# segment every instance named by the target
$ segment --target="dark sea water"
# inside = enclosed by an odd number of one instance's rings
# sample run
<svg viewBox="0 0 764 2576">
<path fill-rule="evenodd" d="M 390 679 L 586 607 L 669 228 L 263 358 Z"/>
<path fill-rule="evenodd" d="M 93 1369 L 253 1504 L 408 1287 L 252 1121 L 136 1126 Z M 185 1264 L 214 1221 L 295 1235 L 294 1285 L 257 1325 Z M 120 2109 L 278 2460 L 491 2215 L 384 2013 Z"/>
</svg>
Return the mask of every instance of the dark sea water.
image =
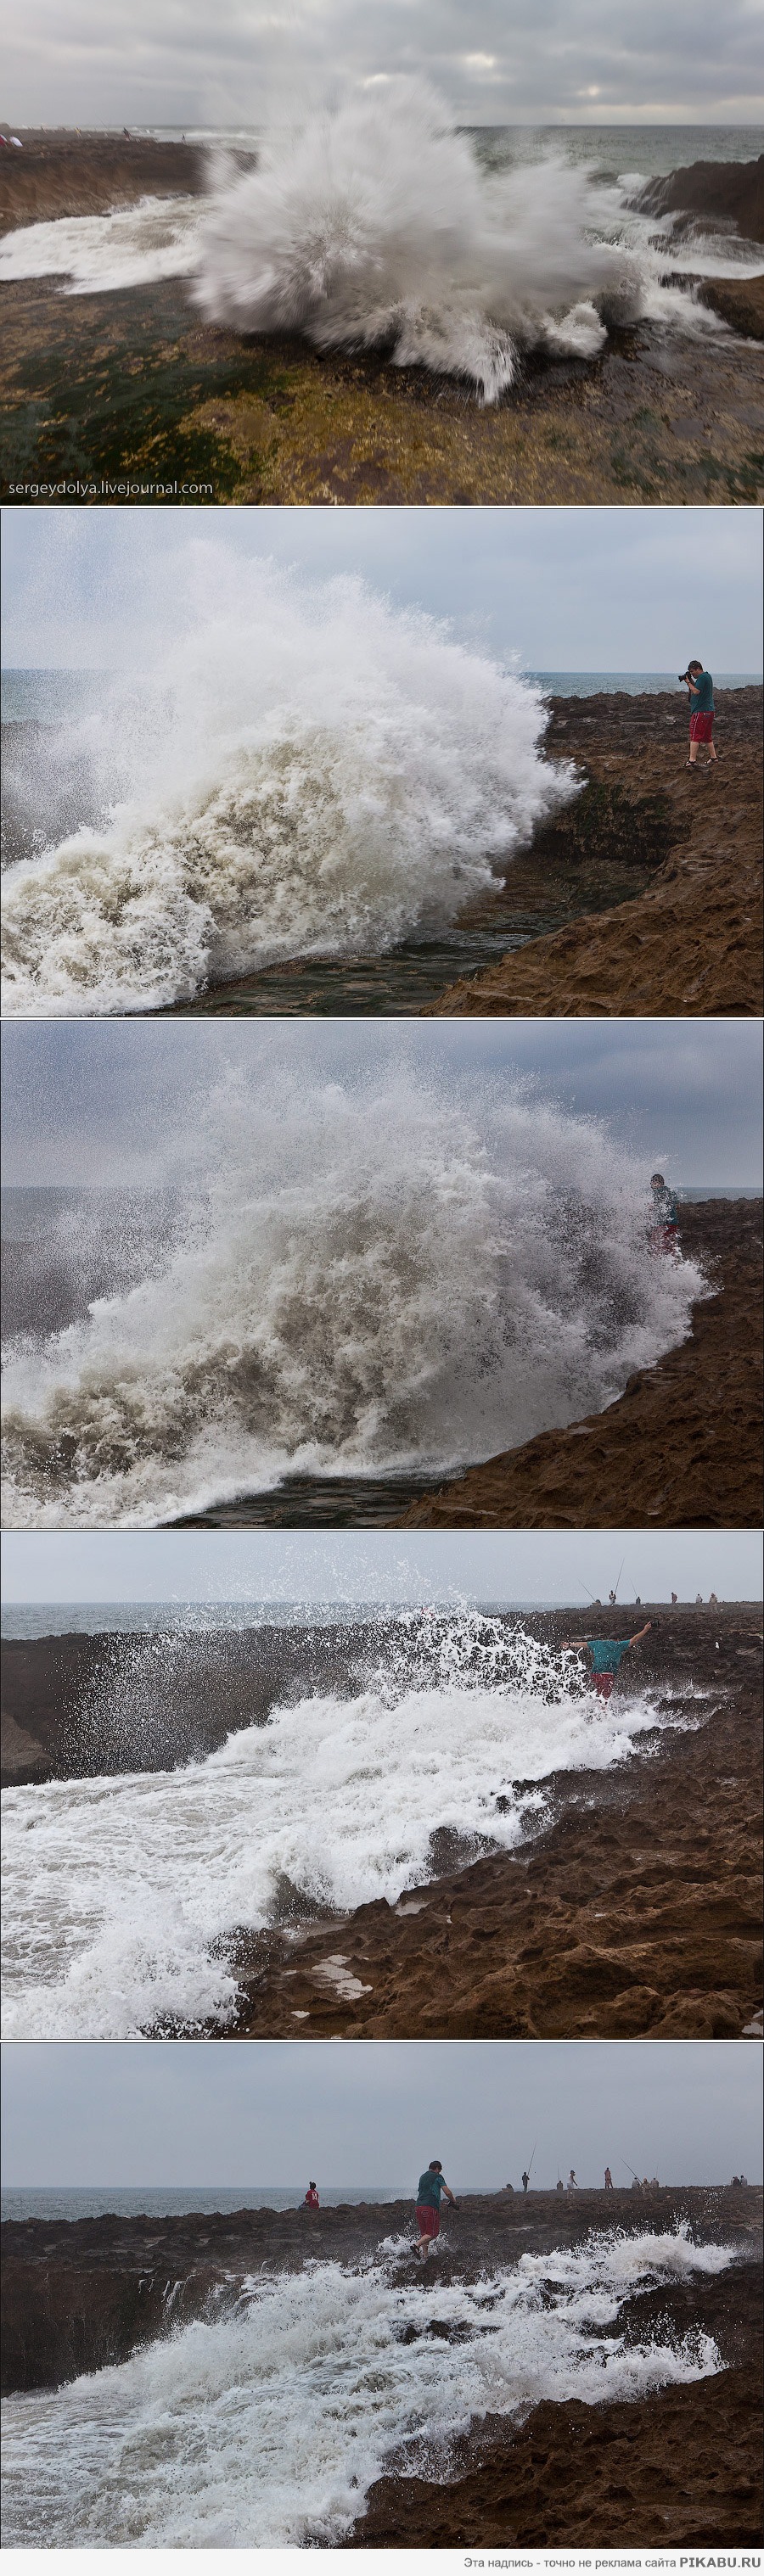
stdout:
<svg viewBox="0 0 764 2576">
<path fill-rule="evenodd" d="M 480 158 L 495 166 L 537 157 L 548 151 L 561 152 L 576 165 L 592 165 L 600 174 L 618 176 L 636 173 L 647 179 L 699 161 L 736 161 L 754 159 L 764 150 L 764 126 L 734 125 L 646 124 L 632 125 L 468 125 L 461 128 L 472 136 Z M 234 128 L 154 126 L 131 129 L 159 140 L 180 140 L 182 134 L 188 143 L 225 143 L 256 148 L 264 129 L 245 125 Z"/>
<path fill-rule="evenodd" d="M 302 1602 L 298 1601 L 197 1602 L 185 1603 L 161 1599 L 145 1601 L 57 1602 L 23 1603 L 7 1600 L 0 1615 L 0 1632 L 4 1639 L 26 1641 L 70 1634 L 139 1634 L 176 1629 L 190 1637 L 211 1632 L 238 1633 L 260 1626 L 310 1629 L 316 1626 L 353 1627 L 368 1620 L 380 1625 L 401 1619 L 401 1606 L 359 1601 Z M 552 1610 L 564 1606 L 560 1600 L 551 1600 L 480 1602 L 481 1613 L 488 1617 L 509 1613 Z M 467 1598 L 462 1606 L 473 1606 Z"/>
<path fill-rule="evenodd" d="M 226 2189 L 219 2186 L 116 2187 L 112 2185 L 83 2187 L 3 2188 L 0 2194 L 0 2218 L 3 2222 L 33 2219 L 71 2222 L 101 2215 L 162 2217 L 201 2213 L 237 2213 L 246 2208 L 282 2211 L 301 2206 L 308 2179 L 303 2182 L 290 2187 L 240 2184 Z M 319 2185 L 320 2200 L 328 2206 L 381 2204 L 412 2196 L 411 2180 L 406 2184 Z"/>
</svg>

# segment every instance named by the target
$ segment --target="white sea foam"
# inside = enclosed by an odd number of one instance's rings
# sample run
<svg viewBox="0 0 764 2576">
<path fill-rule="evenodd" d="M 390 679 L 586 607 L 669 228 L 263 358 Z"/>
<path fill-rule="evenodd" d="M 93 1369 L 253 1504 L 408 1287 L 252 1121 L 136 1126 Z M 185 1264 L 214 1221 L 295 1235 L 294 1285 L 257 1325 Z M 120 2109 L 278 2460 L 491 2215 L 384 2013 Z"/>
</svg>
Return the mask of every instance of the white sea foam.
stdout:
<svg viewBox="0 0 764 2576">
<path fill-rule="evenodd" d="M 190 998 L 203 986 L 285 958 L 383 953 L 403 937 L 443 930 L 478 896 L 491 892 L 537 824 L 577 792 L 573 770 L 542 758 L 547 715 L 539 690 L 501 668 L 487 653 L 464 648 L 427 615 L 395 608 L 351 577 L 309 587 L 257 558 L 237 585 L 223 550 L 206 558 L 207 591 L 192 636 L 168 641 L 160 711 L 124 721 L 114 682 L 105 704 L 70 730 L 69 761 L 80 742 L 89 780 L 100 771 L 107 798 L 111 774 L 132 757 L 136 779 L 104 829 L 87 828 L 6 872 L 3 902 L 3 1005 L 7 1016 L 122 1012 Z"/>
<path fill-rule="evenodd" d="M 410 1073 L 305 1089 L 281 1064 L 208 1102 L 188 1101 L 185 1230 L 168 1256 L 164 1240 L 139 1286 L 93 1303 L 90 1317 L 45 1341 L 31 1334 L 10 1347 L 4 1376 L 7 1513 L 13 1527 L 149 1526 L 279 1482 L 287 1471 L 360 1476 L 456 1467 L 603 1408 L 621 1393 L 629 1376 L 684 1338 L 703 1279 L 693 1262 L 650 1257 L 643 1172 L 603 1128 L 510 1085 L 437 1093 Z"/>
<path fill-rule="evenodd" d="M 61 218 L 20 227 L 0 240 L 0 277 L 7 281 L 46 277 L 61 281 L 65 294 L 117 291 L 191 273 L 197 256 L 199 236 L 205 210 L 203 200 L 181 197 L 146 197 L 136 205 L 101 215 Z"/>
<path fill-rule="evenodd" d="M 475 2283 L 411 2281 L 410 2261 L 392 2244 L 363 2269 L 316 2262 L 297 2275 L 261 2275 L 246 2285 L 234 2314 L 190 2326 L 132 2358 L 53 2393 L 13 2397 L 3 2406 L 7 2546 L 228 2548 L 307 2546 L 341 2541 L 361 2514 L 372 2480 L 395 2465 L 436 2482 L 447 2478 L 455 2439 L 490 2413 L 520 2424 L 537 2402 L 628 2403 L 714 2375 L 722 2366 L 714 2340 L 700 2329 L 678 2340 L 665 2325 L 643 2340 L 628 2338 L 628 2302 L 635 2292 L 694 2275 L 715 2275 L 735 2260 L 732 2248 L 693 2245 L 686 2235 L 601 2237 L 559 2257 L 529 2259 Z"/>
<path fill-rule="evenodd" d="M 436 1653 L 426 1621 L 420 1650 L 433 1675 L 424 1687 L 416 1678 L 416 1635 L 356 1697 L 309 1697 L 273 1712 L 267 1724 L 238 1731 L 212 1756 L 175 1770 L 59 1782 L 4 1792 L 3 1804 L 4 2028 L 8 2036 L 128 2037 L 168 2016 L 191 2026 L 212 2018 L 225 2027 L 236 2011 L 237 1981 L 225 1943 L 237 1929 L 293 1919 L 295 1904 L 345 1911 L 382 1897 L 391 1903 L 438 1870 L 436 1837 L 448 1832 L 465 1859 L 484 1848 L 513 1849 L 544 1810 L 543 1782 L 554 1772 L 605 1771 L 639 1752 L 642 1737 L 673 1721 L 670 1705 L 658 1714 L 649 1696 L 620 1694 L 605 1704 L 585 1690 L 578 1658 L 551 1652 L 522 1631 L 470 1618 L 448 1624 Z M 129 1694 L 132 1658 L 128 1657 L 123 1690 Z"/>
</svg>

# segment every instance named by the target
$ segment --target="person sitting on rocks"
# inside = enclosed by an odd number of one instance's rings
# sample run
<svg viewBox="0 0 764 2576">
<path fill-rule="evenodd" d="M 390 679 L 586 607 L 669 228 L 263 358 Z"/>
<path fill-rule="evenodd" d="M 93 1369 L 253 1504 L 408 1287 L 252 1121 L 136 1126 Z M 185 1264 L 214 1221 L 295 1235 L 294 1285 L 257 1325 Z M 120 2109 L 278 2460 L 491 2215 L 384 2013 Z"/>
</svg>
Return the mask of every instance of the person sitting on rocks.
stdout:
<svg viewBox="0 0 764 2576">
<path fill-rule="evenodd" d="M 689 756 L 685 766 L 690 769 L 715 765 L 717 756 L 713 739 L 714 723 L 714 700 L 712 676 L 696 658 L 687 664 L 686 684 L 688 689 L 690 724 Z M 701 743 L 705 748 L 705 762 L 698 764 L 698 754 Z"/>
<path fill-rule="evenodd" d="M 320 2206 L 318 2190 L 315 2181 L 311 2180 L 305 2196 L 304 2207 L 317 2208 Z"/>
<path fill-rule="evenodd" d="M 420 2260 L 426 2263 L 431 2243 L 438 2237 L 440 2230 L 440 2200 L 443 2195 L 455 2209 L 457 2205 L 454 2196 L 444 2179 L 440 2159 L 431 2160 L 426 2172 L 420 2176 L 417 2195 L 416 2218 L 419 2229 L 419 2239 L 415 2250 Z"/>
<path fill-rule="evenodd" d="M 589 1678 L 591 1688 L 600 1697 L 608 1699 L 613 1689 L 615 1678 L 623 1657 L 659 1624 L 652 1619 L 631 1636 L 621 1640 L 588 1638 L 568 1639 L 563 1641 L 563 1650 L 584 1650 L 591 1656 L 592 1668 Z"/>
</svg>

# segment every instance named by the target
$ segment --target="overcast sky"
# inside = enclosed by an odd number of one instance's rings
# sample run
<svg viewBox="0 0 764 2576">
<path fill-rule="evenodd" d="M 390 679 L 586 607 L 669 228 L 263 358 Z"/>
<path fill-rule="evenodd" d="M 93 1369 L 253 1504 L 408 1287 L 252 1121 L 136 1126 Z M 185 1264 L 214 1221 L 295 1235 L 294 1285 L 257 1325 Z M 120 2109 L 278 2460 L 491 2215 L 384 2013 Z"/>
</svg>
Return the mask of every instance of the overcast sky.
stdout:
<svg viewBox="0 0 764 2576">
<path fill-rule="evenodd" d="M 2 1543 L 3 1597 L 7 1604 L 155 1601 L 180 1602 L 352 1601 L 401 1603 L 440 1600 L 582 1602 L 617 1585 L 620 1601 L 667 1599 L 674 1588 L 683 1600 L 715 1591 L 721 1599 L 756 1599 L 761 1597 L 761 1542 L 757 1533 L 692 1531 L 661 1532 L 421 1533 L 405 1540 L 387 1533 L 357 1534 L 182 1532 L 7 1536 Z"/>
<path fill-rule="evenodd" d="M 330 97 L 349 80 L 380 82 L 396 72 L 427 74 L 460 120 L 479 123 L 753 123 L 764 107 L 760 10 L 749 0 L 727 0 L 722 30 L 713 0 L 653 0 L 576 0 L 575 9 L 558 0 L 405 0 L 218 0 L 215 9 L 198 0 L 84 0 L 27 0 L 24 10 L 4 8 L 7 110 L 17 123 L 235 125 L 292 114 L 298 103 Z"/>
<path fill-rule="evenodd" d="M 485 1081 L 528 1076 L 568 1108 L 606 1118 L 617 1139 L 679 1183 L 740 1186 L 761 1184 L 761 1029 L 743 1020 L 424 1022 L 402 1029 L 400 1023 L 349 1021 L 202 1021 L 6 1023 L 2 1032 L 5 1183 L 147 1182 L 163 1173 L 171 1151 L 193 1135 L 210 1091 L 228 1067 L 267 1082 L 271 1102 L 290 1081 L 339 1080 L 350 1084 L 406 1067 L 411 1081 L 461 1085 L 478 1109 Z"/>
<path fill-rule="evenodd" d="M 310 2173 L 326 2185 L 399 2183 L 411 2192 L 424 2161 L 438 2153 L 453 2188 L 492 2188 L 518 2177 L 538 2138 L 534 2180 L 549 2187 L 573 2165 L 580 2182 L 600 2182 L 606 2161 L 619 2181 L 628 2180 L 626 2165 L 670 2183 L 725 2181 L 742 2168 L 751 2182 L 761 2176 L 758 2112 L 759 2050 L 745 2042 L 734 2048 L 706 2042 L 533 2042 L 303 2042 L 8 2044 L 4 2049 L 4 2179 L 6 2186 L 188 2185 L 304 2187 Z"/>
<path fill-rule="evenodd" d="M 180 512 L 6 512 L 4 523 L 4 665 L 138 670 L 154 663 L 160 635 L 171 656 L 173 618 L 180 629 L 199 601 L 200 563 L 208 566 L 207 596 L 223 605 L 226 570 L 266 554 L 313 580 L 353 571 L 396 601 L 454 620 L 460 636 L 539 671 L 680 672 L 693 652 L 718 672 L 758 672 L 761 667 L 761 514 L 720 509 L 704 511 L 702 546 L 694 514 L 686 509 L 283 511 L 216 513 L 216 528 L 199 533 Z"/>
</svg>

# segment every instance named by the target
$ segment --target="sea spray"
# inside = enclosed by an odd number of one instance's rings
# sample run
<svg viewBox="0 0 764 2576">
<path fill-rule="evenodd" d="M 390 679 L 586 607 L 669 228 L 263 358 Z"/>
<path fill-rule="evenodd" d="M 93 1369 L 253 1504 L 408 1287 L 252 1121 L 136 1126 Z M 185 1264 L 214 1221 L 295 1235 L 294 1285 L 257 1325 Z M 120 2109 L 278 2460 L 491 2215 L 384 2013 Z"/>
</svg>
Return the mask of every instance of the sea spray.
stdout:
<svg viewBox="0 0 764 2576">
<path fill-rule="evenodd" d="M 207 199 L 144 200 L 138 207 L 20 228 L 0 244 L 0 273 L 10 280 L 50 274 L 73 293 L 114 290 L 184 274 L 207 320 L 246 334 L 300 334 L 316 348 L 379 352 L 399 367 L 417 366 L 467 382 L 480 402 L 493 403 L 515 382 L 524 351 L 590 361 L 604 348 L 608 327 L 648 317 L 676 331 L 721 338 L 726 328 L 686 287 L 691 275 L 757 273 L 756 245 L 719 246 L 718 239 L 671 242 L 676 218 L 650 216 L 633 203 L 640 175 L 606 185 L 557 150 L 508 166 L 500 154 L 489 168 L 472 138 L 451 129 L 449 108 L 425 82 L 400 76 L 375 93 L 351 91 L 335 110 L 313 110 L 291 133 L 276 129 L 259 140 L 256 169 L 245 174 L 224 153 L 210 157 Z"/>
<path fill-rule="evenodd" d="M 656 1701 L 642 1688 L 604 1703 L 588 1691 L 576 1657 L 552 1652 L 523 1629 L 467 1615 L 442 1624 L 437 1638 L 424 1618 L 389 1645 L 365 1687 L 342 1696 L 316 1693 L 272 1710 L 267 1723 L 241 1728 L 208 1758 L 163 1770 L 52 1783 L 6 1792 L 3 1800 L 4 2030 L 8 2036 L 130 2037 L 158 2025 L 230 2027 L 237 2013 L 236 1947 L 243 1933 L 278 1923 L 287 1933 L 317 1911 L 340 1914 L 383 1898 L 391 1905 L 444 1867 L 464 1865 L 489 1849 L 510 1851 L 544 1827 L 551 1774 L 602 1771 L 649 1753 L 666 1729 L 687 1722 L 686 1702 Z M 128 1652 L 121 1678 L 104 1682 L 103 1732 L 112 1740 L 135 1679 L 140 1697 L 161 1644 Z"/>
<path fill-rule="evenodd" d="M 490 174 L 481 169 L 468 138 L 449 129 L 448 111 L 434 91 L 417 79 L 397 78 L 381 96 L 350 96 L 336 111 L 312 116 L 291 139 L 265 140 L 256 171 L 237 177 L 216 203 L 203 233 L 192 295 L 208 318 L 245 332 L 302 332 L 317 348 L 383 349 L 397 366 L 417 365 L 466 378 L 489 404 L 514 382 L 519 347 L 542 347 L 555 354 L 595 356 L 606 340 L 605 319 L 633 321 L 644 306 L 640 266 L 624 245 L 603 240 L 601 213 L 587 176 L 562 159 L 524 164 L 521 170 Z"/>
<path fill-rule="evenodd" d="M 685 2233 L 597 2237 L 560 2256 L 528 2258 L 475 2282 L 432 2280 L 424 2304 L 421 2281 L 412 2279 L 411 2246 L 393 2242 L 360 2268 L 316 2260 L 296 2274 L 263 2272 L 230 2297 L 230 2313 L 181 2328 L 133 2357 L 56 2391 L 13 2397 L 3 2406 L 7 2546 L 223 2548 L 309 2546 L 339 2544 L 362 2516 L 370 2486 L 386 2469 L 446 2482 L 458 2439 L 487 2416 L 518 2425 L 539 2402 L 627 2405 L 715 2374 L 722 2366 L 715 2340 L 699 2328 L 679 2338 L 663 2320 L 650 2333 L 630 2322 L 630 2302 L 642 2292 L 722 2272 L 735 2259 L 731 2247 L 694 2245 Z"/>
<path fill-rule="evenodd" d="M 471 902 L 495 889 L 537 825 L 578 792 L 573 768 L 542 755 L 548 715 L 539 691 L 420 611 L 400 609 L 349 576 L 311 587 L 259 558 L 236 577 L 226 555 L 212 549 L 204 560 L 209 594 L 201 600 L 195 633 L 166 638 L 166 660 L 138 720 L 127 687 L 125 719 L 113 679 L 100 707 L 81 719 L 82 766 L 93 798 L 100 758 L 104 800 L 116 770 L 117 796 L 111 816 L 94 828 L 86 808 L 80 830 L 8 871 L 3 900 L 3 997 L 6 1014 L 122 1013 L 191 998 L 203 987 L 285 959 L 384 953 L 402 939 L 441 933 Z M 134 780 L 124 792 L 132 738 Z"/>
<path fill-rule="evenodd" d="M 410 1072 L 304 1087 L 283 1062 L 186 1104 L 185 1222 L 138 1286 L 95 1302 L 88 1320 L 47 1338 L 29 1333 L 10 1346 L 5 1376 L 7 1508 L 15 1527 L 150 1526 L 277 1483 L 289 1472 L 362 1476 L 454 1468 L 605 1407 L 621 1392 L 631 1373 L 683 1339 L 704 1280 L 693 1262 L 650 1257 L 643 1172 L 598 1122 L 575 1117 L 512 1082 L 438 1090 Z"/>
</svg>

